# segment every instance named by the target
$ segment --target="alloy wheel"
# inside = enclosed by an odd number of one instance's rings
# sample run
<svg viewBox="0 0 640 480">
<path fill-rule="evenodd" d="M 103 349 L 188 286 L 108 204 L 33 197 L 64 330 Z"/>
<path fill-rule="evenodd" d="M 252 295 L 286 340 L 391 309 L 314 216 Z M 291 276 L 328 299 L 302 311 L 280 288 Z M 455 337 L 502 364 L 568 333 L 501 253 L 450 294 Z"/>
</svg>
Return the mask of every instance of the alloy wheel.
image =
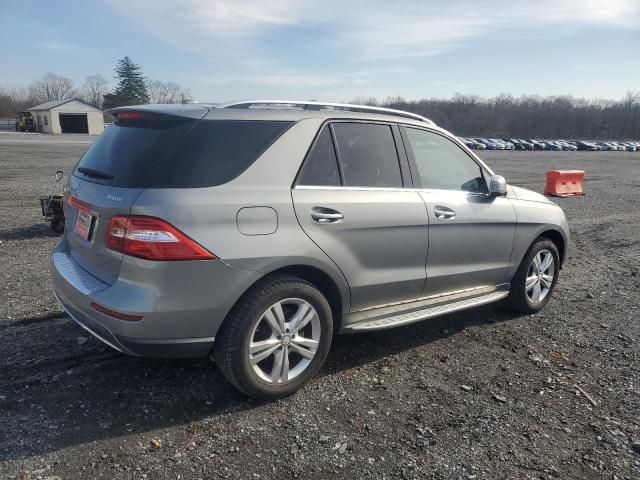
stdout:
<svg viewBox="0 0 640 480">
<path fill-rule="evenodd" d="M 281 384 L 289 382 L 301 374 L 309 365 L 315 356 L 320 344 L 321 330 L 321 323 L 317 312 L 313 306 L 305 300 L 298 298 L 289 298 L 277 302 L 267 309 L 260 317 L 251 334 L 248 352 L 249 362 L 254 372 L 264 381 L 271 384 Z"/>
<path fill-rule="evenodd" d="M 553 254 L 548 250 L 544 249 L 536 254 L 529 267 L 525 282 L 525 290 L 528 298 L 531 303 L 536 304 L 542 302 L 549 293 L 554 281 L 555 267 Z"/>
</svg>

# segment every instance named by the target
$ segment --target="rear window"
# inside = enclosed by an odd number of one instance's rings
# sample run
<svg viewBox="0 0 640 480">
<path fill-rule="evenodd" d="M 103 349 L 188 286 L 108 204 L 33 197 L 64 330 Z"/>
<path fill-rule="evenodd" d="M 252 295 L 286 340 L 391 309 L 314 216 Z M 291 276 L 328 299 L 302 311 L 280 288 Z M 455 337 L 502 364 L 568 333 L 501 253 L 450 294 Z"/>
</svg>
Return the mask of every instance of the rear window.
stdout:
<svg viewBox="0 0 640 480">
<path fill-rule="evenodd" d="M 138 118 L 119 119 L 106 129 L 78 163 L 73 175 L 93 182 L 128 188 L 193 188 L 220 185 L 235 178 L 252 164 L 292 123 L 275 121 L 246 121 L 204 120 L 166 115 L 145 113 Z"/>
</svg>

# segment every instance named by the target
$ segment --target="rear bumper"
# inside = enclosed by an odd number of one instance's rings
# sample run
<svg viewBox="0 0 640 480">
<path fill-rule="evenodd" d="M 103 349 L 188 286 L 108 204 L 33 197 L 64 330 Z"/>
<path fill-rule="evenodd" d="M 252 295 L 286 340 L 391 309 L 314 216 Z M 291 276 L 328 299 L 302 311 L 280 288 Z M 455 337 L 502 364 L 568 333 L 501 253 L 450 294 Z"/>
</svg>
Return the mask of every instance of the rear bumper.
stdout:
<svg viewBox="0 0 640 480">
<path fill-rule="evenodd" d="M 108 328 L 76 308 L 67 301 L 62 300 L 59 295 L 54 289 L 54 294 L 58 302 L 71 319 L 93 336 L 108 346 L 121 353 L 132 356 L 164 358 L 194 358 L 207 356 L 210 351 L 214 341 L 214 337 L 203 338 L 157 339 L 148 339 L 132 338 L 114 335 Z"/>
<path fill-rule="evenodd" d="M 108 346 L 127 355 L 149 357 L 176 358 L 203 357 L 210 352 L 218 328 L 237 299 L 259 274 L 254 272 L 229 266 L 220 261 L 166 262 L 150 262 L 134 259 L 137 268 L 123 264 L 119 278 L 114 284 L 110 285 L 93 276 L 74 261 L 63 240 L 52 254 L 54 293 L 61 306 L 76 323 Z M 90 306 L 92 302 L 122 313 L 142 315 L 142 320 L 130 321 L 114 318 L 96 310 Z M 166 263 L 171 265 L 144 265 Z"/>
</svg>

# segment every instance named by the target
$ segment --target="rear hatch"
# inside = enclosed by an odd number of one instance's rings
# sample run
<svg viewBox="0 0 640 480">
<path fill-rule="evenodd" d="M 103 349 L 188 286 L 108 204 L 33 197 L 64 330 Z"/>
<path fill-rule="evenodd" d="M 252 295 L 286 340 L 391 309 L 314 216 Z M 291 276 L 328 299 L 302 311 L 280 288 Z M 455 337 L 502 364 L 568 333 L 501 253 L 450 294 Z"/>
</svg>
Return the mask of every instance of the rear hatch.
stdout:
<svg viewBox="0 0 640 480">
<path fill-rule="evenodd" d="M 159 111 L 150 106 L 118 109 L 114 111 L 116 119 L 102 134 L 79 161 L 70 178 L 65 199 L 66 237 L 72 258 L 92 275 L 109 284 L 115 283 L 120 270 L 123 254 L 106 248 L 104 240 L 111 216 L 129 214 L 135 200 L 146 187 L 154 187 L 164 173 L 163 165 L 178 147 L 182 139 L 207 112 L 208 108 L 186 105 L 184 106 L 164 107 Z"/>
</svg>

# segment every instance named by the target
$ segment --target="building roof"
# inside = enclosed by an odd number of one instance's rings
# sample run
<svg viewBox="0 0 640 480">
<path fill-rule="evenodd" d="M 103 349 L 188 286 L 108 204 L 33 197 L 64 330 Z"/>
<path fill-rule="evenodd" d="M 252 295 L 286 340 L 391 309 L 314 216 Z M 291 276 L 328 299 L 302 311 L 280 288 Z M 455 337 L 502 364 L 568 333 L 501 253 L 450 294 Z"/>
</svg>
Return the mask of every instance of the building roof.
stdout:
<svg viewBox="0 0 640 480">
<path fill-rule="evenodd" d="M 69 98 L 71 99 L 49 101 L 44 103 L 27 109 L 27 111 L 35 111 L 50 110 L 70 102 L 75 101 L 80 102 L 84 104 L 91 109 L 98 111 L 100 111 L 99 109 L 78 98 Z"/>
</svg>

